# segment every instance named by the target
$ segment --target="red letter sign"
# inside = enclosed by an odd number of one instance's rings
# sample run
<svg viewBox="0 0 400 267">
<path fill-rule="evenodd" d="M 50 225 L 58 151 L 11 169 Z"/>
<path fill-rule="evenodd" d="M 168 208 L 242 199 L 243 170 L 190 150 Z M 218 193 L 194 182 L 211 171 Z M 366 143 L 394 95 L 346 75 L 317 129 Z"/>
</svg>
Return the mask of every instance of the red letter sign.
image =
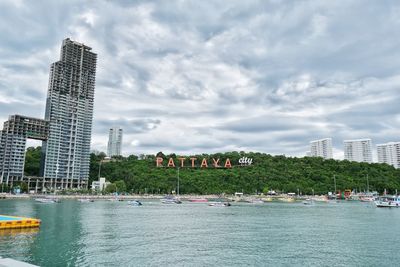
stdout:
<svg viewBox="0 0 400 267">
<path fill-rule="evenodd" d="M 231 163 L 229 158 L 227 158 L 225 162 L 225 163 L 224 167 L 227 168 L 232 168 Z"/>
<path fill-rule="evenodd" d="M 168 162 L 167 168 L 168 167 L 175 167 L 175 162 L 174 164 L 173 158 L 170 158 Z"/>
<path fill-rule="evenodd" d="M 201 165 L 201 168 L 206 167 L 207 169 L 208 166 L 206 158 L 203 158 Z"/>
</svg>

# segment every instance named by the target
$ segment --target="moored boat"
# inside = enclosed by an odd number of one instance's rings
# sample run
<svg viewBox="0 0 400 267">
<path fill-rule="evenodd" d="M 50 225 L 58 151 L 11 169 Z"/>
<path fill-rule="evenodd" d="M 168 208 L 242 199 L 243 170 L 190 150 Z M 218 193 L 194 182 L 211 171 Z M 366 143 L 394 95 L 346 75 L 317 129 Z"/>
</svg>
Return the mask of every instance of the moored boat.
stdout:
<svg viewBox="0 0 400 267">
<path fill-rule="evenodd" d="M 381 197 L 376 201 L 375 202 L 376 207 L 400 207 L 400 196 L 384 196 L 382 197 Z"/>
<path fill-rule="evenodd" d="M 130 200 L 132 201 L 128 201 L 128 204 L 132 206 L 142 206 L 143 204 L 138 200 Z"/>
<path fill-rule="evenodd" d="M 60 202 L 59 199 L 53 198 L 36 198 L 35 200 L 36 202 L 45 203 L 56 203 Z"/>
<path fill-rule="evenodd" d="M 94 200 L 92 199 L 88 199 L 82 198 L 77 200 L 80 202 L 84 202 L 82 203 L 89 202 L 94 202 Z"/>
<path fill-rule="evenodd" d="M 310 198 L 306 199 L 302 202 L 304 205 L 313 205 L 314 204 L 314 200 L 312 199 L 308 199 Z"/>
<path fill-rule="evenodd" d="M 363 196 L 365 197 L 361 197 L 358 199 L 362 202 L 371 202 L 375 201 L 375 197 L 371 196 Z"/>
<path fill-rule="evenodd" d="M 209 203 L 209 206 L 218 207 L 228 207 L 232 205 L 228 202 L 212 202 L 214 203 Z"/>
<path fill-rule="evenodd" d="M 167 196 L 165 197 L 160 201 L 164 204 L 180 204 L 182 203 L 180 199 L 176 197 L 171 196 Z"/>
</svg>

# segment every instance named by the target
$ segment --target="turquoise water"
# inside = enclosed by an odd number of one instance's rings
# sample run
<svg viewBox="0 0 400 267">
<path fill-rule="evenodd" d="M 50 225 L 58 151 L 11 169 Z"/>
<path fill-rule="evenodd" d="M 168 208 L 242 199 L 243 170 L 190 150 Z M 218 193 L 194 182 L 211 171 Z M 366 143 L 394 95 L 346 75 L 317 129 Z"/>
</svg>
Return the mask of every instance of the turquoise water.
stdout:
<svg viewBox="0 0 400 267">
<path fill-rule="evenodd" d="M 0 200 L 0 214 L 38 218 L 42 220 L 41 231 L 0 232 L 0 256 L 13 258 L 42 266 L 397 266 L 400 261 L 398 250 L 400 242 L 400 209 L 379 209 L 368 203 L 344 202 L 334 204 L 322 203 L 309 206 L 298 203 L 235 204 L 231 207 L 210 207 L 205 203 L 184 203 L 180 205 L 164 205 L 156 201 L 144 201 L 141 207 L 128 206 L 126 202 L 99 201 L 92 203 L 83 203 L 73 200 L 65 200 L 58 204 L 43 204 L 28 200 Z"/>
<path fill-rule="evenodd" d="M 17 220 L 20 218 L 16 218 L 7 216 L 1 216 L 0 214 L 0 221 L 10 221 Z"/>
</svg>

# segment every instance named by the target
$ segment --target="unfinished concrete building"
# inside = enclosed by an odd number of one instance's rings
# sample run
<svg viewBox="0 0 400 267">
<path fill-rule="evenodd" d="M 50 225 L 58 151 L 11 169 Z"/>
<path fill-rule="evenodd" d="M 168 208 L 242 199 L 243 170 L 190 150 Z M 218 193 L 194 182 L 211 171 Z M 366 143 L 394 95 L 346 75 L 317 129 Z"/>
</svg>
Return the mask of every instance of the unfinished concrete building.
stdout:
<svg viewBox="0 0 400 267">
<path fill-rule="evenodd" d="M 33 139 L 45 141 L 48 137 L 49 131 L 49 124 L 46 120 L 17 115 L 13 115 L 3 124 L 3 129 L 0 133 L 0 183 L 4 183 L 13 186 L 15 182 L 20 182 L 24 180 L 25 147 L 27 139 Z"/>
<path fill-rule="evenodd" d="M 45 120 L 30 118 L 18 115 L 12 116 L 5 124 L 1 133 L 0 152 L 0 167 L 1 181 L 11 185 L 16 181 L 25 181 L 29 183 L 31 189 L 41 190 L 45 188 L 59 189 L 70 188 L 87 188 L 89 175 L 91 133 L 92 129 L 93 109 L 97 55 L 91 51 L 90 47 L 67 38 L 62 42 L 60 60 L 51 65 L 45 115 Z M 35 186 L 31 187 L 31 178 L 23 176 L 26 139 L 29 138 L 43 140 L 42 149 L 41 177 L 35 177 L 33 182 Z"/>
</svg>

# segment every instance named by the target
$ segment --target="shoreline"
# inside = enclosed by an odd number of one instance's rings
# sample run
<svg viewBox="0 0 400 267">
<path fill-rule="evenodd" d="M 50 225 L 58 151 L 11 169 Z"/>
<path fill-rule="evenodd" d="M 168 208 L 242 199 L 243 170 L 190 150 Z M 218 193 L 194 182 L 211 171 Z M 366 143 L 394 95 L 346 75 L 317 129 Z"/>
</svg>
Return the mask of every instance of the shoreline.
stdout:
<svg viewBox="0 0 400 267">
<path fill-rule="evenodd" d="M 26 199 L 45 198 L 49 198 L 54 197 L 60 199 L 81 199 L 106 200 L 116 198 L 123 200 L 144 199 L 163 199 L 167 194 L 141 194 L 117 195 L 94 195 L 88 194 L 66 195 L 40 194 L 18 194 L 18 195 L 6 193 L 0 193 L 0 199 Z M 288 196 L 287 194 L 273 195 L 244 195 L 241 197 L 235 197 L 235 195 L 225 195 L 209 194 L 205 195 L 191 194 L 178 195 L 180 199 L 185 201 L 191 199 L 206 199 L 210 200 L 215 199 L 223 199 L 231 201 L 244 201 L 253 199 L 270 199 L 266 201 L 271 201 L 283 199 L 304 200 L 310 198 L 319 199 L 323 199 L 328 200 L 327 195 L 317 196 L 302 195 L 300 196 Z"/>
</svg>

